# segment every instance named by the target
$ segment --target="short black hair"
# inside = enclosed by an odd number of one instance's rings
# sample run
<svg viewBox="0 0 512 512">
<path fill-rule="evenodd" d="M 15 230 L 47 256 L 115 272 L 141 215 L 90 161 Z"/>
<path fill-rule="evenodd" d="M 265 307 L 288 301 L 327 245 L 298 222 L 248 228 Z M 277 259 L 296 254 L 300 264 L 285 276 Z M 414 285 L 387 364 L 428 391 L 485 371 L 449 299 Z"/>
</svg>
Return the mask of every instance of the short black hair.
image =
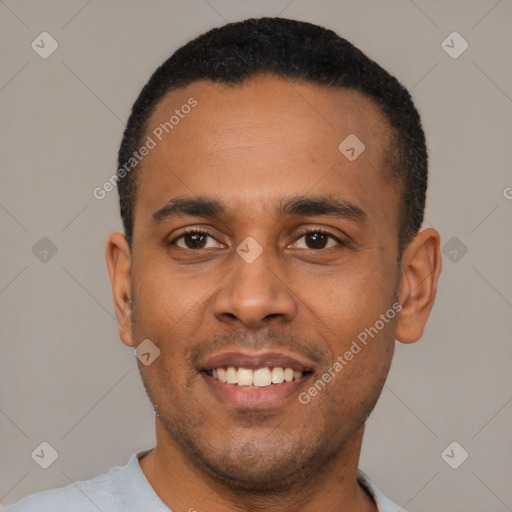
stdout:
<svg viewBox="0 0 512 512">
<path fill-rule="evenodd" d="M 391 170 L 401 187 L 399 210 L 398 243 L 399 255 L 419 230 L 423 221 L 428 177 L 428 155 L 420 117 L 406 88 L 393 76 L 349 42 L 331 30 L 307 22 L 275 17 L 249 19 L 209 30 L 181 47 L 154 72 L 134 103 L 119 150 L 117 176 L 121 215 L 128 243 L 131 249 L 137 182 L 137 161 L 132 157 L 144 142 L 149 120 L 161 99 L 169 92 L 201 80 L 234 85 L 240 84 L 257 75 L 268 74 L 312 84 L 357 90 L 373 101 L 387 120 L 392 132 L 389 146 Z"/>
</svg>

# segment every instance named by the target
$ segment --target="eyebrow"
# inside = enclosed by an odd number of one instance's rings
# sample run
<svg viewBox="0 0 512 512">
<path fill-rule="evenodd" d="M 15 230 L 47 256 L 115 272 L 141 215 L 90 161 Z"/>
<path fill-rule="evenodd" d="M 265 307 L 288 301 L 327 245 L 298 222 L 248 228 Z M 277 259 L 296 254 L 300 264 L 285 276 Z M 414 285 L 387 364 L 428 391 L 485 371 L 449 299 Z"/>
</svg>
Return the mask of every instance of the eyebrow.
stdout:
<svg viewBox="0 0 512 512">
<path fill-rule="evenodd" d="M 339 200 L 331 196 L 295 196 L 293 197 L 280 199 L 277 203 L 276 213 L 278 217 L 303 215 L 332 217 L 359 223 L 365 223 L 369 220 L 367 214 L 359 207 L 345 200 Z M 182 216 L 189 216 L 205 218 L 217 218 L 228 215 L 227 208 L 222 202 L 214 198 L 203 196 L 196 197 L 174 198 L 153 214 L 153 221 L 158 224 L 166 220 Z"/>
</svg>

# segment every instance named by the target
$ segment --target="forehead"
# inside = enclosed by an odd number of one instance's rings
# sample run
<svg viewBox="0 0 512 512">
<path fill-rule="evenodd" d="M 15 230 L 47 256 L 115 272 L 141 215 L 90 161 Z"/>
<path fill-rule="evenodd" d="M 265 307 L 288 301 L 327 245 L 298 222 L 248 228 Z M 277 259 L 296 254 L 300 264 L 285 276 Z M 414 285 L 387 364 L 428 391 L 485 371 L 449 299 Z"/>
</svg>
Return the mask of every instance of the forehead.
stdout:
<svg viewBox="0 0 512 512">
<path fill-rule="evenodd" d="M 240 84 L 227 84 L 204 81 L 195 82 L 184 88 L 169 92 L 158 103 L 148 123 L 147 131 L 151 132 L 171 121 L 172 129 L 162 134 L 165 138 L 178 142 L 191 134 L 186 128 L 208 130 L 211 136 L 201 142 L 206 145 L 216 135 L 226 136 L 230 130 L 235 130 L 238 137 L 255 135 L 246 131 L 262 129 L 267 133 L 275 135 L 271 127 L 286 128 L 285 137 L 295 133 L 298 141 L 306 133 L 309 138 L 314 131 L 321 139 L 325 131 L 338 138 L 348 130 L 375 146 L 386 142 L 389 134 L 389 124 L 373 100 L 357 90 L 311 84 L 264 74 L 252 78 Z M 192 97 L 198 102 L 193 109 L 194 116 L 188 116 L 190 109 L 186 107 Z M 180 123 L 186 117 L 186 123 Z"/>
<path fill-rule="evenodd" d="M 174 197 L 213 195 L 226 198 L 226 202 L 233 206 L 254 203 L 268 205 L 272 197 L 283 198 L 283 192 L 301 196 L 339 193 L 342 198 L 360 206 L 370 213 L 393 217 L 394 204 L 389 199 L 397 185 L 389 179 L 388 164 L 389 126 L 374 103 L 358 91 L 307 84 L 266 75 L 254 78 L 240 85 L 229 85 L 200 81 L 169 93 L 159 102 L 148 123 L 146 136 L 152 139 L 154 146 L 142 163 L 136 207 L 161 206 Z M 383 187 L 389 189 L 383 195 Z"/>
</svg>

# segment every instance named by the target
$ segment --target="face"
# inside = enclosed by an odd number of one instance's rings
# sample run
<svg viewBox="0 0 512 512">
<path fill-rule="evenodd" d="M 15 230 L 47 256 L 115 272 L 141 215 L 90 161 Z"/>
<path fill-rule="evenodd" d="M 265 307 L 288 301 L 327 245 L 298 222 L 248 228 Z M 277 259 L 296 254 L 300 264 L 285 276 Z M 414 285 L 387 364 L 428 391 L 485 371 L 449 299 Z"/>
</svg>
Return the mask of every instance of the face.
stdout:
<svg viewBox="0 0 512 512">
<path fill-rule="evenodd" d="M 315 470 L 351 447 L 380 394 L 393 354 L 397 317 L 397 298 L 401 277 L 397 251 L 399 190 L 389 171 L 386 157 L 390 130 L 373 103 L 358 92 L 307 85 L 266 76 L 232 87 L 200 81 L 164 97 L 152 116 L 147 133 L 156 143 L 141 164 L 134 217 L 133 247 L 128 293 L 133 299 L 133 324 L 124 328 L 123 342 L 136 345 L 148 338 L 161 352 L 151 364 L 138 366 L 168 442 L 178 447 L 196 465 L 240 486 L 259 488 L 292 479 L 297 474 Z M 366 147 L 356 159 L 358 147 L 343 154 L 338 145 L 353 133 Z M 178 109 L 179 119 L 166 134 L 162 127 Z"/>
</svg>

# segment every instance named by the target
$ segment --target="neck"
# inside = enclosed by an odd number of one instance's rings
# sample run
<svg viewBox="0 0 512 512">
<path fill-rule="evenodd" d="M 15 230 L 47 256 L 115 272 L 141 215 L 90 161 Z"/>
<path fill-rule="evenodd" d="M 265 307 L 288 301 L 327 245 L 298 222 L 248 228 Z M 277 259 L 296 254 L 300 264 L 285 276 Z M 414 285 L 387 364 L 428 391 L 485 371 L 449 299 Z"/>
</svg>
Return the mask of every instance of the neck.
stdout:
<svg viewBox="0 0 512 512">
<path fill-rule="evenodd" d="M 237 512 L 244 510 L 255 512 L 297 512 L 311 510 L 366 512 L 378 512 L 374 502 L 357 482 L 357 469 L 364 430 L 364 424 L 347 440 L 330 461 L 318 467 L 294 475 L 281 485 L 277 484 L 272 490 L 266 489 L 264 493 L 257 493 L 220 479 L 194 464 L 174 441 L 158 419 L 156 419 L 157 444 L 155 448 L 139 460 L 140 466 L 146 478 L 160 498 L 171 510 L 176 510 L 220 512 Z"/>
</svg>

